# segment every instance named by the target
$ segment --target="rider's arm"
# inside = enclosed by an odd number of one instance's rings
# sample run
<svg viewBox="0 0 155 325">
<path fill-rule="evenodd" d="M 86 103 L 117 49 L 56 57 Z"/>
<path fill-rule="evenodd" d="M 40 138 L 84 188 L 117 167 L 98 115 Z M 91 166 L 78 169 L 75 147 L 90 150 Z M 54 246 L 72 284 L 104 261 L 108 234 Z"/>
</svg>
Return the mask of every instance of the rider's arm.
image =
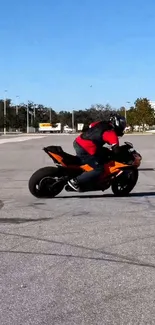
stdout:
<svg viewBox="0 0 155 325">
<path fill-rule="evenodd" d="M 92 122 L 89 126 L 89 128 L 94 127 L 97 123 L 98 125 L 99 121 L 95 122 Z"/>
<path fill-rule="evenodd" d="M 111 145 L 112 150 L 114 154 L 115 155 L 119 154 L 119 140 L 117 134 L 114 132 L 116 131 L 110 130 L 109 131 L 105 131 L 103 134 L 103 141 L 108 144 Z"/>
<path fill-rule="evenodd" d="M 105 131 L 103 134 L 103 141 L 108 144 L 112 146 L 116 146 L 115 145 L 119 146 L 119 140 L 117 134 L 112 130 L 108 130 L 110 131 Z"/>
</svg>

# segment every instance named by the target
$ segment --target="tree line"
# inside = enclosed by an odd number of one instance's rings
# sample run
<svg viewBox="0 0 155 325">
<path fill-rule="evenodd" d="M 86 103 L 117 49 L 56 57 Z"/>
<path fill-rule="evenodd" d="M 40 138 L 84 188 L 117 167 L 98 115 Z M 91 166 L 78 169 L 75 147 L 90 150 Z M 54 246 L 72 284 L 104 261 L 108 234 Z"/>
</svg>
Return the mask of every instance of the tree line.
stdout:
<svg viewBox="0 0 155 325">
<path fill-rule="evenodd" d="M 57 112 L 51 107 L 47 107 L 43 105 L 37 105 L 32 102 L 28 102 L 28 104 L 13 105 L 11 99 L 7 99 L 6 101 L 0 99 L 0 129 L 3 129 L 6 125 L 6 129 L 19 130 L 25 133 L 27 125 L 27 117 L 29 122 L 29 126 L 32 126 L 38 129 L 39 123 L 45 122 L 50 122 L 54 125 L 59 122 L 62 126 L 67 125 L 72 128 L 73 123 L 72 112 L 68 111 L 63 111 Z M 131 127 L 132 131 L 135 125 L 140 126 L 145 130 L 145 125 L 151 126 L 155 125 L 155 112 L 147 98 L 137 98 L 133 106 L 128 109 L 124 106 L 117 109 L 114 108 L 109 105 L 105 105 L 99 104 L 93 105 L 89 108 L 82 110 L 78 110 L 74 111 L 74 121 L 75 129 L 78 123 L 83 123 L 87 125 L 94 121 L 105 119 L 107 119 L 112 112 L 116 112 L 121 114 L 126 117 L 127 121 L 127 125 Z M 6 115 L 4 115 L 4 111 L 6 111 Z"/>
</svg>

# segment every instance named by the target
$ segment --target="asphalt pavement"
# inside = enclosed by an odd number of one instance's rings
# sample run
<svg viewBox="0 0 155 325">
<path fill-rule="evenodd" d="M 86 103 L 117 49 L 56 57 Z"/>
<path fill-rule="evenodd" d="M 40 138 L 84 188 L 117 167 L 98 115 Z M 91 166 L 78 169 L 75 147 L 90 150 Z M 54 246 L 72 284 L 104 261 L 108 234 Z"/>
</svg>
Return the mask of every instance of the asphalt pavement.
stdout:
<svg viewBox="0 0 155 325">
<path fill-rule="evenodd" d="M 0 144 L 0 325 L 113 325 L 132 325 L 155 324 L 155 191 L 155 171 L 148 169 L 155 168 L 155 135 L 141 136 L 125 136 L 123 140 L 131 141 L 143 156 L 143 160 L 138 183 L 130 196 L 126 198 L 114 198 L 111 191 L 80 194 L 71 194 L 64 191 L 56 198 L 48 200 L 34 198 L 28 191 L 28 180 L 34 171 L 41 167 L 53 164 L 49 157 L 43 152 L 42 148 L 47 145 L 54 144 L 62 145 L 64 150 L 73 153 L 72 143 L 75 136 L 69 135 L 50 135 L 25 141 Z"/>
</svg>

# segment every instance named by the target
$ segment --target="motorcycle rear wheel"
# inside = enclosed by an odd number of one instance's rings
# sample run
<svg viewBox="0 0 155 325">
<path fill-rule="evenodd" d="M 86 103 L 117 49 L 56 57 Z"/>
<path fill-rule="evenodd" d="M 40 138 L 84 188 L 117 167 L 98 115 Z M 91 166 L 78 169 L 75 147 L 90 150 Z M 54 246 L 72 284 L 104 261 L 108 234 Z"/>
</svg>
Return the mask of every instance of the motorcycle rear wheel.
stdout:
<svg viewBox="0 0 155 325">
<path fill-rule="evenodd" d="M 48 167 L 41 168 L 38 170 L 30 177 L 28 185 L 29 190 L 32 195 L 38 198 L 52 198 L 59 194 L 63 189 L 64 185 L 64 183 L 58 181 L 58 178 L 61 177 L 60 173 L 56 167 L 52 167 L 48 166 Z"/>
<path fill-rule="evenodd" d="M 111 186 L 112 192 L 113 192 L 115 196 L 126 196 L 132 191 L 136 184 L 137 183 L 139 174 L 138 169 L 134 169 L 130 170 L 126 170 L 119 176 L 115 178 Z"/>
</svg>

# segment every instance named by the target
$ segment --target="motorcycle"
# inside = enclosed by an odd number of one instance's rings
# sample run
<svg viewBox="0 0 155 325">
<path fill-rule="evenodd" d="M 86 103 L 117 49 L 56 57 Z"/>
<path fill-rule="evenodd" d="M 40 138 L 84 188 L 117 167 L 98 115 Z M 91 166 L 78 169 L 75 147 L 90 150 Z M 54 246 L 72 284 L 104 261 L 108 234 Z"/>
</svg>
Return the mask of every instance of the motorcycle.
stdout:
<svg viewBox="0 0 155 325">
<path fill-rule="evenodd" d="M 79 157 L 70 154 L 64 151 L 61 146 L 53 146 L 43 147 L 44 152 L 47 153 L 56 165 L 56 167 L 50 166 L 41 168 L 32 174 L 29 180 L 28 187 L 31 194 L 38 198 L 52 198 L 59 194 L 65 187 L 66 192 L 74 191 L 68 184 L 68 180 L 75 178 L 84 172 L 88 172 L 94 169 L 87 164 L 82 163 Z M 104 191 L 111 187 L 112 191 L 115 196 L 127 196 L 134 188 L 138 180 L 139 173 L 138 168 L 141 164 L 142 156 L 133 147 L 132 143 L 128 142 L 125 142 L 120 148 L 120 152 L 118 157 L 113 157 L 112 150 L 106 147 L 103 148 L 106 159 L 104 163 L 104 171 L 102 175 L 93 182 L 85 184 L 83 188 L 79 192 Z"/>
</svg>

